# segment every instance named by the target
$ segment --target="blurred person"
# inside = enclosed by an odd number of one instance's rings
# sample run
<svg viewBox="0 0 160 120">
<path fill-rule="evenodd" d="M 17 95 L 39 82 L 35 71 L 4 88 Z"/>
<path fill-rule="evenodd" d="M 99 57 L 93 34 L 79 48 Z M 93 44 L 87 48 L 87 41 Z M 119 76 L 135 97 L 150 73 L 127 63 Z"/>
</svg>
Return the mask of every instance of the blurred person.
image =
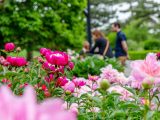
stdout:
<svg viewBox="0 0 160 120">
<path fill-rule="evenodd" d="M 122 65 L 125 65 L 126 60 L 129 59 L 128 48 L 127 42 L 125 41 L 127 41 L 126 36 L 121 30 L 121 27 L 119 23 L 117 22 L 116 22 L 112 24 L 112 31 L 117 33 L 115 47 L 115 57 L 120 61 Z"/>
<path fill-rule="evenodd" d="M 83 44 L 83 47 L 81 51 L 80 50 L 80 55 L 82 55 L 88 53 L 89 53 L 90 47 L 90 46 L 89 42 L 85 40 Z"/>
<path fill-rule="evenodd" d="M 95 42 L 94 46 L 91 48 L 90 53 L 95 54 L 103 55 L 105 58 L 105 56 L 111 58 L 113 57 L 112 49 L 110 45 L 109 40 L 106 39 L 102 32 L 98 30 L 94 30 L 92 33 L 93 39 Z M 98 52 L 95 52 L 95 49 L 98 48 Z"/>
</svg>

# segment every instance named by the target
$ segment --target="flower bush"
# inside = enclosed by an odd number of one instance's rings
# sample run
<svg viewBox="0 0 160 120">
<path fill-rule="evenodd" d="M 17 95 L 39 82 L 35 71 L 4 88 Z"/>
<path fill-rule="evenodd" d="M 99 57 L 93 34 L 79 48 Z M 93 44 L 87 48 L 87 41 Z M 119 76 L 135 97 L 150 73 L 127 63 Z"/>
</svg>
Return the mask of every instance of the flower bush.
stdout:
<svg viewBox="0 0 160 120">
<path fill-rule="evenodd" d="M 31 61 L 26 61 L 26 59 L 18 56 L 20 49 L 17 51 L 18 47 L 16 50 L 16 56 L 11 56 L 10 54 L 5 58 L 0 55 L 0 74 L 1 84 L 0 95 L 2 99 L 0 101 L 0 107 L 6 106 L 6 110 L 2 109 L 0 111 L 0 118 L 9 119 L 20 119 L 18 120 L 27 119 L 33 120 L 42 119 L 57 119 L 61 120 L 70 119 L 76 119 L 83 120 L 87 119 L 100 120 L 116 120 L 129 119 L 142 120 L 140 119 L 149 120 L 157 120 L 160 116 L 160 88 L 159 90 L 160 82 L 160 63 L 158 54 L 151 53 L 147 55 L 145 60 L 138 60 L 131 63 L 132 70 L 130 76 L 126 77 L 123 72 L 118 71 L 111 61 L 99 67 L 95 66 L 88 72 L 84 67 L 81 74 L 77 73 L 81 68 L 77 67 L 81 65 L 74 64 L 71 58 L 66 52 L 59 51 L 55 51 L 45 48 L 40 49 L 40 56 L 36 57 Z M 42 104 L 37 104 L 30 85 L 34 88 L 38 102 L 42 102 Z M 59 98 L 50 102 L 45 100 L 52 97 Z M 14 97 L 8 89 L 9 87 L 14 94 L 20 97 Z M 96 59 L 95 62 L 100 63 L 101 59 Z M 15 51 L 5 51 L 7 54 Z M 86 62 L 85 65 L 90 64 L 92 65 L 93 61 L 92 63 Z M 91 71 L 97 68 L 98 72 Z M 25 88 L 26 88 L 28 92 L 24 92 Z M 34 108 L 29 112 L 29 108 Z M 7 86 L 8 88 L 1 86 L 3 85 Z M 63 99 L 64 101 L 60 100 L 58 99 Z M 83 72 L 84 76 L 81 75 Z"/>
</svg>

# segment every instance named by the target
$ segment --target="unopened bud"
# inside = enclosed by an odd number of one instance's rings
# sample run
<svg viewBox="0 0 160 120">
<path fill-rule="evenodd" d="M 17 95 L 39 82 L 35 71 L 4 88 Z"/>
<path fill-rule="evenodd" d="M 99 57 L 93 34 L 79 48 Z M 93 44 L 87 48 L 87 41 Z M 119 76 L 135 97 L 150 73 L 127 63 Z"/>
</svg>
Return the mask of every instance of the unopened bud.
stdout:
<svg viewBox="0 0 160 120">
<path fill-rule="evenodd" d="M 16 50 L 18 52 L 22 51 L 21 50 L 21 47 L 17 47 Z"/>
<path fill-rule="evenodd" d="M 105 91 L 106 90 L 110 87 L 110 84 L 108 80 L 106 79 L 104 79 L 100 81 L 100 88 Z"/>
<path fill-rule="evenodd" d="M 66 95 L 70 95 L 71 93 L 71 91 L 67 90 L 65 92 Z"/>
<path fill-rule="evenodd" d="M 144 89 L 151 89 L 153 86 L 154 83 L 153 80 L 154 82 L 153 78 L 147 78 L 143 80 L 142 85 Z"/>
</svg>

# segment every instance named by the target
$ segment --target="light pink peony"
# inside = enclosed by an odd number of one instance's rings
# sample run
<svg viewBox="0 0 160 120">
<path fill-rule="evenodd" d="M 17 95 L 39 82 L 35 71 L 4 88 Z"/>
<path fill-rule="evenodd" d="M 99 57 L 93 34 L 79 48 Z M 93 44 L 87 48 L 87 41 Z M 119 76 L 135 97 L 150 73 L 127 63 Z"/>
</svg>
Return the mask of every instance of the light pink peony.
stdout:
<svg viewBox="0 0 160 120">
<path fill-rule="evenodd" d="M 114 86 L 113 86 L 108 89 L 109 92 L 115 92 L 120 94 L 121 95 L 120 98 L 122 100 L 134 100 L 132 98 L 133 94 L 124 88 L 118 85 Z"/>
<path fill-rule="evenodd" d="M 63 88 L 65 91 L 65 92 L 69 92 L 73 93 L 75 89 L 75 84 L 72 82 L 68 82 L 68 84 L 67 82 Z"/>
<path fill-rule="evenodd" d="M 78 89 L 76 89 L 73 95 L 76 97 L 80 98 L 80 96 L 87 93 L 92 91 L 91 88 L 85 85 L 86 86 L 83 86 Z"/>
<path fill-rule="evenodd" d="M 38 104 L 37 105 L 35 96 L 36 96 L 31 87 L 27 87 L 25 92 L 23 96 L 19 97 L 14 96 L 11 92 L 7 87 L 1 87 L 0 92 L 0 119 L 3 120 L 76 120 L 76 115 L 71 112 L 64 110 L 62 106 L 63 104 L 63 103 L 61 100 L 57 99 L 52 100 L 54 99 L 47 100 L 40 104 Z"/>
<path fill-rule="evenodd" d="M 9 62 L 11 66 L 17 67 L 21 67 L 26 65 L 27 63 L 26 59 L 22 57 L 9 57 L 11 56 L 7 57 L 6 61 L 7 59 L 7 62 Z"/>
<path fill-rule="evenodd" d="M 11 43 L 6 43 L 5 46 L 5 50 L 11 52 L 9 51 L 14 51 L 15 47 L 14 43 L 13 43 L 9 42 Z"/>
<path fill-rule="evenodd" d="M 86 84 L 86 80 L 83 78 L 76 78 L 71 81 L 75 84 L 76 87 L 81 87 L 85 85 Z"/>
<path fill-rule="evenodd" d="M 154 84 L 157 84 L 157 86 L 160 82 L 160 63 L 157 59 L 156 54 L 149 53 L 151 54 L 148 54 L 145 60 L 141 60 L 133 61 L 131 64 L 132 71 L 131 74 L 130 78 L 131 84 L 131 86 L 135 88 L 140 88 L 138 89 L 142 88 L 142 83 L 144 79 L 145 81 L 145 78 L 153 78 L 154 80 Z"/>
<path fill-rule="evenodd" d="M 60 66 L 64 66 L 68 64 L 68 59 L 69 59 L 67 54 L 63 52 L 57 51 L 53 51 L 55 52 L 51 52 L 51 53 L 46 55 L 46 59 L 49 63 Z"/>
<path fill-rule="evenodd" d="M 100 79 L 106 79 L 112 84 L 113 83 L 122 84 L 124 84 L 122 85 L 127 84 L 128 80 L 124 75 L 124 74 L 119 72 L 115 69 L 112 68 L 112 65 L 110 65 L 106 66 L 106 67 L 101 69 L 102 74 L 101 72 L 100 77 Z"/>
</svg>

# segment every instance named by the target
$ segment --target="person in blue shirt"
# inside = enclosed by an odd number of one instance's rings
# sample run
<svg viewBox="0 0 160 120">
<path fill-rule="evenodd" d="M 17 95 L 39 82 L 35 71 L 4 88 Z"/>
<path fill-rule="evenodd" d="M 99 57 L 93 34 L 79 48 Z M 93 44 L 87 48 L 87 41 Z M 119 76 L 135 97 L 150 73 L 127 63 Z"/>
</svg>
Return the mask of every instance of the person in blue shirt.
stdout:
<svg viewBox="0 0 160 120">
<path fill-rule="evenodd" d="M 127 41 L 126 35 L 121 31 L 121 27 L 119 23 L 115 22 L 117 23 L 113 23 L 112 26 L 112 31 L 117 33 L 116 39 L 115 50 L 115 57 L 119 59 L 117 60 L 120 60 L 121 64 L 124 65 L 125 65 L 126 60 L 129 59 L 128 48 L 126 40 Z"/>
</svg>

